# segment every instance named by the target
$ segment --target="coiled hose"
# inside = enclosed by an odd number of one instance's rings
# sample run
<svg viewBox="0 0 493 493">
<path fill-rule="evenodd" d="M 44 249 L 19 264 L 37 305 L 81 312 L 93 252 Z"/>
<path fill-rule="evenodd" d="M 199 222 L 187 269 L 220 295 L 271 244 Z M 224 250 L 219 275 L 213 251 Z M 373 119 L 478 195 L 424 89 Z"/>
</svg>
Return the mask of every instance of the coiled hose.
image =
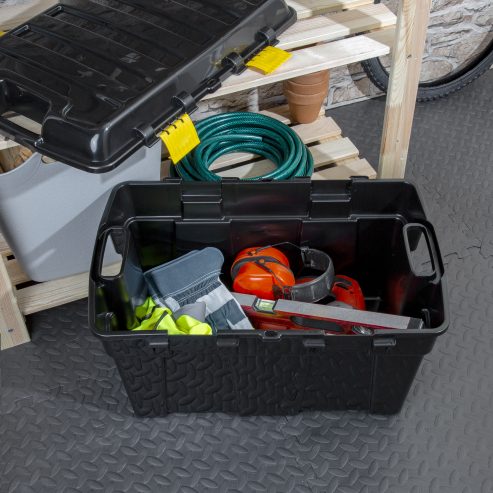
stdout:
<svg viewBox="0 0 493 493">
<path fill-rule="evenodd" d="M 242 152 L 251 153 L 267 158 L 276 165 L 276 169 L 264 175 L 246 179 L 249 180 L 259 180 L 263 179 L 284 180 L 292 178 L 309 176 L 313 175 L 314 165 L 313 158 L 309 150 L 298 135 L 288 126 L 270 117 L 261 114 L 240 112 L 232 112 L 210 117 L 197 123 L 196 128 L 201 141 L 200 145 L 175 166 L 175 171 L 184 181 L 220 181 L 222 178 L 208 169 L 219 157 L 229 153 Z"/>
</svg>

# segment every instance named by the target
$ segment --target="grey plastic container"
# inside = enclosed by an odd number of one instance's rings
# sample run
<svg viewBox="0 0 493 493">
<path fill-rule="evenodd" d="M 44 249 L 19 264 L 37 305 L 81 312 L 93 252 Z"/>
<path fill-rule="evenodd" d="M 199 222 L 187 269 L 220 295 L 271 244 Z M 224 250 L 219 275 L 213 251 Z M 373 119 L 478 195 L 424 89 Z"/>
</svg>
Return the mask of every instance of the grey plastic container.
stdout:
<svg viewBox="0 0 493 493">
<path fill-rule="evenodd" d="M 160 180 L 161 154 L 161 145 L 157 143 L 150 148 L 143 146 L 114 171 L 97 175 L 85 172 L 58 162 L 47 164 L 43 162 L 41 154 L 35 154 L 21 166 L 7 173 L 0 174 L 0 229 L 26 274 L 34 281 L 42 282 L 89 271 L 98 226 L 110 193 L 114 186 L 127 181 L 156 181 Z M 116 253 L 107 252 L 106 263 L 115 262 L 118 258 Z"/>
</svg>

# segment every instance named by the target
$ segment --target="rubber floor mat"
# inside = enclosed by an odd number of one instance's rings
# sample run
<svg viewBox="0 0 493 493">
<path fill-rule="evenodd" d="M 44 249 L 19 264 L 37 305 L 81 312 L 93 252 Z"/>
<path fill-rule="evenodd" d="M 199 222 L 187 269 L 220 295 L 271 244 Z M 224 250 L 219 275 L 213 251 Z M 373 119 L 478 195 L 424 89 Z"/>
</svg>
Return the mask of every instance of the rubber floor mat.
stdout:
<svg viewBox="0 0 493 493">
<path fill-rule="evenodd" d="M 446 263 L 451 310 L 451 328 L 424 360 L 401 415 L 389 417 L 371 416 L 357 412 L 311 413 L 289 418 L 245 418 L 220 415 L 175 415 L 162 419 L 134 419 L 113 363 L 88 328 L 85 300 L 28 317 L 33 339 L 32 343 L 0 353 L 1 386 L 0 415 L 0 492 L 172 492 L 197 493 L 210 492 L 395 493 L 491 493 L 493 489 L 493 334 L 490 323 L 493 318 L 493 254 L 491 243 L 493 200 L 491 174 L 493 104 L 491 97 L 493 71 L 460 93 L 444 101 L 419 106 L 410 158 L 409 177 L 420 184 L 431 220 L 437 227 Z M 330 112 L 367 158 L 375 161 L 379 146 L 378 131 L 383 116 L 383 101 L 376 100 L 337 109 Z"/>
</svg>

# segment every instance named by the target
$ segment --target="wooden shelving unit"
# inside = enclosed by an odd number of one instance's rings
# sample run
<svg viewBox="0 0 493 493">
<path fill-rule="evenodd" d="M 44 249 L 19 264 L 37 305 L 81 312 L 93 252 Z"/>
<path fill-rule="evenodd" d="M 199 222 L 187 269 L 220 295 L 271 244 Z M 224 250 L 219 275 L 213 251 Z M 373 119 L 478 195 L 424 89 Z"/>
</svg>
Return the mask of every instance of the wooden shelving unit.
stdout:
<svg viewBox="0 0 493 493">
<path fill-rule="evenodd" d="M 404 175 L 427 25 L 431 0 L 401 0 L 397 17 L 382 4 L 373 4 L 373 0 L 288 0 L 289 4 L 297 10 L 299 21 L 280 37 L 280 47 L 293 52 L 293 57 L 275 73 L 266 76 L 250 71 L 229 79 L 220 90 L 209 98 L 218 97 L 307 74 L 389 54 L 393 50 L 393 63 L 388 94 L 378 175 L 384 178 L 400 178 Z M 1 350 L 30 341 L 23 316 L 83 298 L 87 295 L 88 275 L 84 274 L 31 286 L 4 239 L 0 235 L 0 326 Z M 316 164 L 315 179 L 343 179 L 356 175 L 375 177 L 376 173 L 367 161 L 361 158 L 357 149 L 332 119 L 323 115 L 311 125 L 294 125 L 295 130 L 311 148 Z M 8 30 L 55 4 L 55 0 L 39 0 L 33 3 L 0 8 L 0 31 Z M 254 161 L 257 174 L 260 167 L 269 167 L 269 163 L 256 161 L 254 156 L 245 154 L 225 157 L 213 165 L 222 176 L 250 176 Z M 286 106 L 264 111 L 292 126 Z"/>
</svg>

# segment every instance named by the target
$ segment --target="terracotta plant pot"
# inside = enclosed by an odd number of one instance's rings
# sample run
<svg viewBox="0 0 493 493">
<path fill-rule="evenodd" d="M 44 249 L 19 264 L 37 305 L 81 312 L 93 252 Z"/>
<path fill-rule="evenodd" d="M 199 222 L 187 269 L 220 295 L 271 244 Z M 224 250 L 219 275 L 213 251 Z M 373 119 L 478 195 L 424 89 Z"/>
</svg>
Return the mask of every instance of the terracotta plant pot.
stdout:
<svg viewBox="0 0 493 493">
<path fill-rule="evenodd" d="M 299 123 L 312 123 L 318 118 L 321 107 L 327 95 L 329 86 L 330 74 L 328 70 L 323 71 L 295 78 L 284 82 L 284 93 L 288 101 L 292 120 Z"/>
<path fill-rule="evenodd" d="M 317 85 L 323 83 L 327 84 L 330 78 L 330 74 L 328 70 L 323 71 L 312 74 L 291 79 L 285 82 L 289 85 L 304 86 L 309 85 L 307 86 Z"/>
</svg>

